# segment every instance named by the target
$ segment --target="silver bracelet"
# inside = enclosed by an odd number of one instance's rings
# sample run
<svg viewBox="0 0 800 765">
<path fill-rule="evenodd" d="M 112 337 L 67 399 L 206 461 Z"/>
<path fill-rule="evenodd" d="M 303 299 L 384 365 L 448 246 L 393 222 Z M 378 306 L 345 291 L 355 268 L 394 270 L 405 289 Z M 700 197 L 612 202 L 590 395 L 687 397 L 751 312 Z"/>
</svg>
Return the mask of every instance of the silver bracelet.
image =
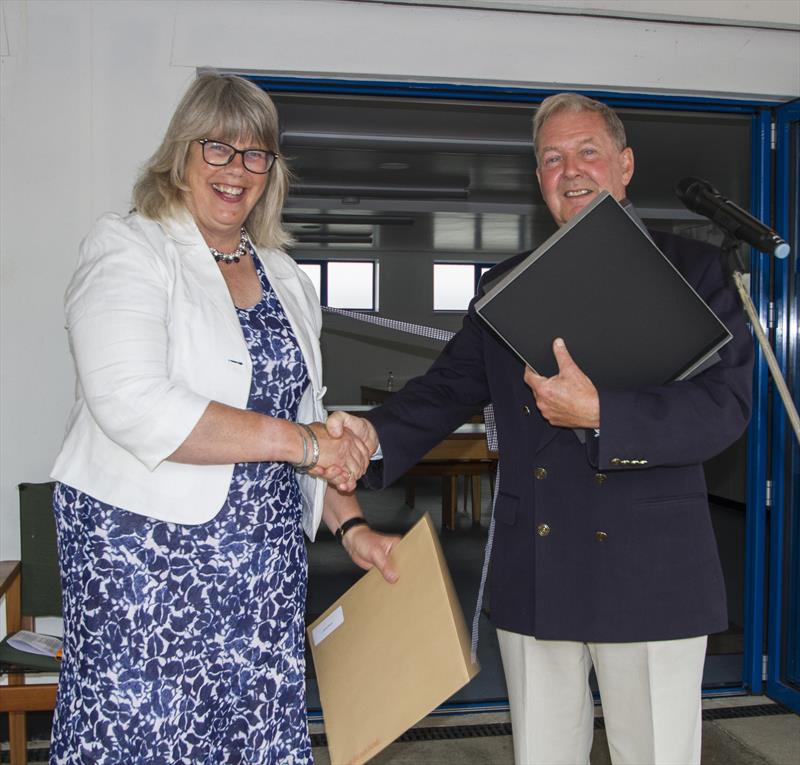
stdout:
<svg viewBox="0 0 800 765">
<path fill-rule="evenodd" d="M 295 423 L 309 436 L 312 448 L 311 461 L 306 463 L 307 457 L 307 443 L 304 434 L 303 438 L 304 444 L 304 453 L 302 462 L 294 466 L 296 471 L 302 473 L 306 473 L 318 464 L 320 456 L 320 446 L 316 435 L 308 424 L 302 423 Z"/>
<path fill-rule="evenodd" d="M 298 463 L 292 463 L 292 466 L 297 470 L 302 470 L 306 463 L 308 456 L 308 443 L 305 432 L 302 427 L 299 427 L 299 430 L 303 444 L 303 455 L 301 459 Z"/>
</svg>

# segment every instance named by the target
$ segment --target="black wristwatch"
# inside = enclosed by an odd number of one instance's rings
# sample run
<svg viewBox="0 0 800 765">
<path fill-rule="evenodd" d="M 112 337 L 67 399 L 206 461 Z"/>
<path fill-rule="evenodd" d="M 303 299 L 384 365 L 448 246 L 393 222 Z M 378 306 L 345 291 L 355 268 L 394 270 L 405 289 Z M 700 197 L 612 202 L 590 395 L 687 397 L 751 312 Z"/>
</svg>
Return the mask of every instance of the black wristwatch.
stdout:
<svg viewBox="0 0 800 765">
<path fill-rule="evenodd" d="M 335 533 L 336 539 L 342 542 L 345 533 L 353 527 L 361 525 L 368 525 L 367 520 L 361 516 L 356 516 L 344 521 L 336 531 Z"/>
</svg>

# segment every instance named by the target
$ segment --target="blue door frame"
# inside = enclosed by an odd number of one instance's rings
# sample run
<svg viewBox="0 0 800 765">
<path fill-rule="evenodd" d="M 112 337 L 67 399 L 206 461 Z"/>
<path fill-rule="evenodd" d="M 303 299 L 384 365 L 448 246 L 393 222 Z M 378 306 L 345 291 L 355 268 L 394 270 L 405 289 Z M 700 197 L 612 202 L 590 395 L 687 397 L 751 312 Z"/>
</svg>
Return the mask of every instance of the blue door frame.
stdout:
<svg viewBox="0 0 800 765">
<path fill-rule="evenodd" d="M 765 641 L 767 542 L 767 489 L 769 448 L 768 437 L 769 430 L 768 369 L 764 355 L 756 343 L 753 382 L 753 409 L 748 432 L 748 456 L 744 606 L 744 656 L 743 679 L 745 687 L 755 694 L 763 693 Z M 761 220 L 770 220 L 772 203 L 772 115 L 769 109 L 759 109 L 753 116 L 751 182 L 751 212 Z M 751 249 L 750 293 L 763 327 L 768 327 L 770 295 L 770 267 L 769 256 Z"/>
<path fill-rule="evenodd" d="M 767 497 L 770 404 L 768 394 L 768 369 L 762 353 L 757 348 L 753 382 L 753 413 L 748 432 L 748 459 L 746 523 L 743 686 L 716 690 L 717 694 L 740 690 L 759 694 L 763 692 L 764 654 L 766 637 Z M 761 220 L 770 221 L 773 208 L 773 168 L 772 128 L 775 110 L 781 105 L 775 102 L 688 96 L 666 96 L 605 91 L 578 91 L 617 108 L 672 110 L 750 115 L 752 123 L 751 212 Z M 323 93 L 345 95 L 362 95 L 440 100 L 464 100 L 527 103 L 536 104 L 560 90 L 437 83 L 292 77 L 248 74 L 244 75 L 270 93 Z M 767 327 L 770 299 L 771 277 L 768 255 L 751 251 L 751 295 L 763 326 Z M 785 205 L 787 199 L 779 195 Z"/>
<path fill-rule="evenodd" d="M 787 419 L 785 407 L 776 393 L 772 402 L 772 502 L 770 524 L 767 693 L 800 714 L 800 449 Z M 800 275 L 798 251 L 800 244 L 800 99 L 775 109 L 776 139 L 776 187 L 775 226 L 790 242 L 793 251 L 788 258 L 774 262 L 775 335 L 773 343 L 777 358 L 796 405 L 800 398 L 798 300 L 800 293 Z"/>
</svg>

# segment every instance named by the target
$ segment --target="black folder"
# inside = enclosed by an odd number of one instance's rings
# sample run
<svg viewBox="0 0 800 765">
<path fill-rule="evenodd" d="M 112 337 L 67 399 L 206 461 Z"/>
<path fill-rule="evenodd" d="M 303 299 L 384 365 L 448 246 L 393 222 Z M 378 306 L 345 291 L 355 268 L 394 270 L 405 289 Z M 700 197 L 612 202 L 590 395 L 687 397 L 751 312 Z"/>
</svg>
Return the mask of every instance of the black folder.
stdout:
<svg viewBox="0 0 800 765">
<path fill-rule="evenodd" d="M 689 378 L 718 359 L 716 352 L 732 337 L 727 329 L 627 211 L 608 192 L 604 192 L 487 291 L 475 304 L 477 312 L 522 360 L 540 374 L 550 377 L 558 372 L 551 345 L 555 337 L 563 337 L 572 356 L 596 386 L 609 389 L 628 390 Z"/>
</svg>

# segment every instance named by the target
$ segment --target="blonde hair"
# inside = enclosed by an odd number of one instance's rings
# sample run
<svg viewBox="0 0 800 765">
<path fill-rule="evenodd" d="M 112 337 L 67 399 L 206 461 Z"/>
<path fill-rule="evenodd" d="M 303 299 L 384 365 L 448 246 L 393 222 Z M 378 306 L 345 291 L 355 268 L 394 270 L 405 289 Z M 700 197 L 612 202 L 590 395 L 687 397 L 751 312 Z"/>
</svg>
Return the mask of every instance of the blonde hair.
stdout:
<svg viewBox="0 0 800 765">
<path fill-rule="evenodd" d="M 245 138 L 278 154 L 279 144 L 279 125 L 277 111 L 269 96 L 254 84 L 239 77 L 208 73 L 200 76 L 193 82 L 181 100 L 169 124 L 161 144 L 145 165 L 133 189 L 133 205 L 143 216 L 160 221 L 185 209 L 182 194 L 189 189 L 185 182 L 185 170 L 189 149 L 194 140 L 211 137 L 230 143 Z M 245 225 L 254 243 L 267 247 L 280 248 L 292 240 L 282 227 L 280 216 L 288 189 L 291 174 L 282 157 L 278 156 L 268 176 L 265 191 L 248 216 Z"/>
<path fill-rule="evenodd" d="M 543 125 L 548 119 L 558 113 L 565 111 L 575 113 L 586 111 L 599 113 L 605 121 L 608 132 L 619 151 L 625 149 L 627 145 L 625 129 L 623 124 L 615 112 L 605 104 L 576 93 L 563 92 L 546 98 L 537 110 L 533 118 L 533 140 L 534 148 L 538 162 L 539 158 L 537 142 L 537 136 Z"/>
</svg>

